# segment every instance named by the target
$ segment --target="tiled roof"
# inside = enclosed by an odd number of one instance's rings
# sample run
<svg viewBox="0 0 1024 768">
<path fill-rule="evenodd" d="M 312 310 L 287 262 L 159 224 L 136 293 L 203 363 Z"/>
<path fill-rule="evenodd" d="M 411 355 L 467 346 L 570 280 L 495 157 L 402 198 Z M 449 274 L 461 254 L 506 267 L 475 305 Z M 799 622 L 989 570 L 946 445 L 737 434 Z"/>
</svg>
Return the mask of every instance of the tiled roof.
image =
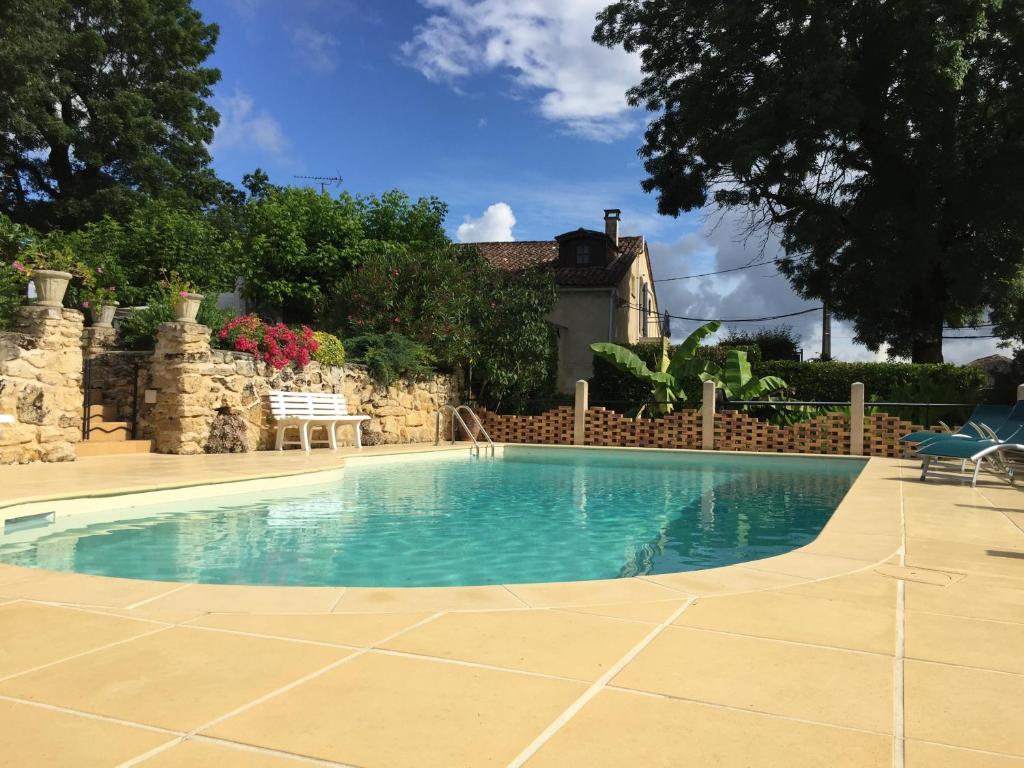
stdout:
<svg viewBox="0 0 1024 768">
<path fill-rule="evenodd" d="M 558 259 L 558 243 L 554 240 L 538 241 L 484 242 L 466 244 L 477 247 L 485 259 L 497 268 L 509 271 L 521 271 L 532 267 L 555 266 Z M 605 267 L 559 267 L 555 269 L 556 283 L 563 286 L 576 287 L 611 286 L 617 284 L 636 258 L 643 253 L 643 238 L 638 236 L 620 237 L 618 255 Z"/>
</svg>

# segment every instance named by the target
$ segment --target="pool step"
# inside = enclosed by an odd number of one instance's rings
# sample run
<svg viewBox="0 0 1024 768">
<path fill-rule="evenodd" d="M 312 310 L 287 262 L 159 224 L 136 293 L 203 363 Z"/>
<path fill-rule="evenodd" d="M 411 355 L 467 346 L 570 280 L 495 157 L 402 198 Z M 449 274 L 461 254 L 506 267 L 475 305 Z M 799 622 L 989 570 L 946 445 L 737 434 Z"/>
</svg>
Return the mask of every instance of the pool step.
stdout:
<svg viewBox="0 0 1024 768">
<path fill-rule="evenodd" d="M 143 440 L 97 441 L 93 432 L 93 438 L 85 442 L 78 443 L 76 447 L 76 454 L 78 458 L 105 456 L 152 453 L 152 440 Z"/>
</svg>

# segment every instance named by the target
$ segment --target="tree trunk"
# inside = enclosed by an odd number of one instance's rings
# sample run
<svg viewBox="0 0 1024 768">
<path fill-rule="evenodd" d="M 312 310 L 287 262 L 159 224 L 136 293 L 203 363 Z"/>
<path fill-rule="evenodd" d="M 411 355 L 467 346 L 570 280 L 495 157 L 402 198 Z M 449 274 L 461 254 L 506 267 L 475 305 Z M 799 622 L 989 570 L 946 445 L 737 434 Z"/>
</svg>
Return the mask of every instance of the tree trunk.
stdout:
<svg viewBox="0 0 1024 768">
<path fill-rule="evenodd" d="M 939 328 L 927 334 L 914 339 L 912 346 L 912 363 L 944 363 L 943 355 L 942 330 L 940 322 Z"/>
</svg>

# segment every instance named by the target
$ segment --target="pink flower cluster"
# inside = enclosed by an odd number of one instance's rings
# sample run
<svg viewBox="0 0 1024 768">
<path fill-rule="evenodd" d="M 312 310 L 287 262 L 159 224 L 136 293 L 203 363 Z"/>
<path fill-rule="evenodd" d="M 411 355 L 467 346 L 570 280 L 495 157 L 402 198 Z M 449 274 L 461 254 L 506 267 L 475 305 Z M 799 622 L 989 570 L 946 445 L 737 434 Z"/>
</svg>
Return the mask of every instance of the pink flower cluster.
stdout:
<svg viewBox="0 0 1024 768">
<path fill-rule="evenodd" d="M 228 321 L 218 334 L 220 339 L 231 343 L 236 351 L 251 353 L 276 369 L 282 369 L 291 364 L 303 369 L 310 362 L 311 354 L 317 350 L 318 344 L 311 329 L 303 324 L 299 330 L 295 330 L 282 323 L 269 325 L 255 315 L 250 314 L 234 318 Z"/>
</svg>

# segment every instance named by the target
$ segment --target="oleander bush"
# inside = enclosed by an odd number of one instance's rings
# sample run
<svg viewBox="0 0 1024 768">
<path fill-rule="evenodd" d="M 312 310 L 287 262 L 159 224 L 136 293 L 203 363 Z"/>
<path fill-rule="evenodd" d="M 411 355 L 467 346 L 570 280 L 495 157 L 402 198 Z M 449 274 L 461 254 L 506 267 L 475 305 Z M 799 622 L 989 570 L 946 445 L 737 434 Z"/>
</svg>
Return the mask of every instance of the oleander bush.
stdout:
<svg viewBox="0 0 1024 768">
<path fill-rule="evenodd" d="M 294 329 L 282 323 L 266 323 L 254 313 L 230 319 L 222 328 L 217 335 L 219 339 L 237 351 L 250 353 L 277 370 L 292 366 L 302 369 L 308 365 L 319 346 L 312 329 L 304 325 Z"/>
<path fill-rule="evenodd" d="M 424 345 L 397 333 L 368 334 L 348 339 L 348 351 L 353 361 L 366 365 L 370 374 L 376 382 L 383 386 L 388 386 L 401 378 L 412 380 L 422 380 L 434 373 L 434 358 Z"/>
</svg>

